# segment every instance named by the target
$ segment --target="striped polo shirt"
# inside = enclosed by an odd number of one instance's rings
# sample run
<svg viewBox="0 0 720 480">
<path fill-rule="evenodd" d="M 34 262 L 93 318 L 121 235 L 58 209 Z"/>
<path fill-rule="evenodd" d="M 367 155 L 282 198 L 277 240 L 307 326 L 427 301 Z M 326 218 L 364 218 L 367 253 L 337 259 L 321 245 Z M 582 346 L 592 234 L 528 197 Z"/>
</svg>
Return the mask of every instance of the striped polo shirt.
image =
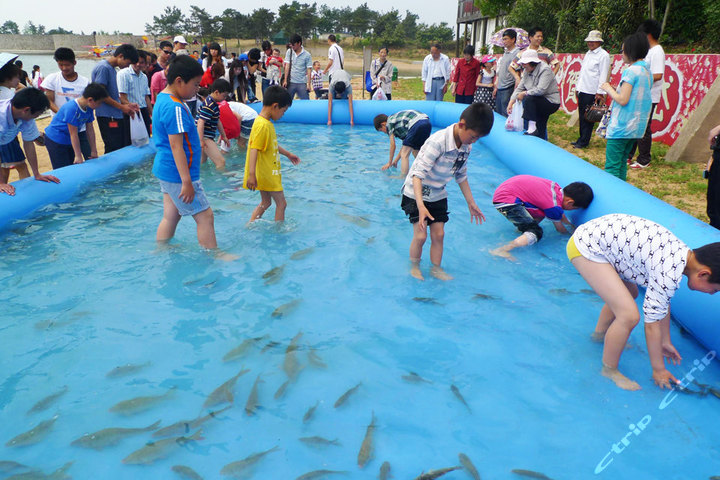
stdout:
<svg viewBox="0 0 720 480">
<path fill-rule="evenodd" d="M 150 91 L 147 78 L 144 72 L 135 73 L 131 65 L 117 72 L 117 82 L 118 92 L 127 94 L 129 103 L 137 103 L 142 108 L 147 107 L 146 96 L 150 96 Z"/>
<path fill-rule="evenodd" d="M 211 95 L 208 95 L 198 112 L 198 118 L 205 121 L 203 137 L 214 139 L 216 134 L 218 121 L 220 114 L 219 107 Z"/>
</svg>

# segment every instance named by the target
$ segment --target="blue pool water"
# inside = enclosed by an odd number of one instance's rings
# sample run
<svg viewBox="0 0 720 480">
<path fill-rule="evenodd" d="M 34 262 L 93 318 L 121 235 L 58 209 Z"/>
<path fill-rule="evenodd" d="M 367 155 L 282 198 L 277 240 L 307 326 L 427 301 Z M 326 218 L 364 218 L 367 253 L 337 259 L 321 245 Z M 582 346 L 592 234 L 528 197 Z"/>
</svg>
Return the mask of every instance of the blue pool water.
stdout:
<svg viewBox="0 0 720 480">
<path fill-rule="evenodd" d="M 512 226 L 492 209 L 491 192 L 512 173 L 478 144 L 469 159 L 470 185 L 488 222 L 472 226 L 460 190 L 451 185 L 443 265 L 455 280 L 416 282 L 407 273 L 411 228 L 399 206 L 401 179 L 378 171 L 387 158 L 387 138 L 368 127 L 279 125 L 280 144 L 301 156 L 302 163 L 295 168 L 283 159 L 283 182 L 289 204 L 284 226 L 265 220 L 245 225 L 260 196 L 241 189 L 244 152 L 230 156 L 225 174 L 203 166 L 203 182 L 213 208 L 219 247 L 242 257 L 236 262 L 218 261 L 198 249 L 193 220 L 184 219 L 170 248 L 158 248 L 153 240 L 163 205 L 149 164 L 91 188 L 74 202 L 47 207 L 35 218 L 17 222 L 0 238 L 5 250 L 0 282 L 4 297 L 0 335 L 0 409 L 3 421 L 0 460 L 13 460 L 50 472 L 73 460 L 68 474 L 77 479 L 175 479 L 171 465 L 189 465 L 207 479 L 221 478 L 221 467 L 255 453 L 279 446 L 254 466 L 247 478 L 288 480 L 315 469 L 347 471 L 346 479 L 376 478 L 381 464 L 389 460 L 395 479 L 412 479 L 425 470 L 457 465 L 459 451 L 470 456 L 484 479 L 517 479 L 510 469 L 536 470 L 556 479 L 608 478 L 612 479 L 703 478 L 720 473 L 716 416 L 720 398 L 679 395 L 661 410 L 666 393 L 652 385 L 642 327 L 635 330 L 621 364 L 627 375 L 641 382 L 641 392 L 623 392 L 598 375 L 602 347 L 589 341 L 601 303 L 568 263 L 564 251 L 566 239 L 549 226 L 540 245 L 517 253 L 517 264 L 493 257 L 487 251 L 515 237 Z M 153 439 L 150 433 L 139 433 L 99 452 L 69 445 L 83 434 L 110 427 L 144 427 L 162 419 L 162 427 L 225 407 L 202 408 L 208 394 L 243 368 L 251 370 L 236 381 L 234 406 L 202 425 L 202 440 L 174 446 L 167 457 L 148 465 L 124 465 L 121 460 Z M 107 411 L 115 403 L 139 396 L 160 395 L 172 390 L 163 403 L 130 417 Z M 46 437 L 32 446 L 8 447 L 5 442 L 57 414 L 58 418 Z M 682 369 L 671 367 L 678 377 L 707 353 L 673 327 L 673 340 L 685 359 Z M 272 398 L 287 378 L 284 368 L 287 347 L 300 331 L 295 358 L 303 368 L 281 398 Z M 358 468 L 358 451 L 374 414 L 374 456 L 363 469 Z M 248 338 L 262 338 L 239 359 L 225 363 L 222 356 Z M 142 370 L 122 378 L 106 378 L 106 372 L 125 364 L 147 364 Z M 66 387 L 68 391 L 42 412 L 26 413 L 36 402 Z M 717 360 L 695 375 L 701 383 L 719 383 Z M 257 415 L 247 416 L 244 407 L 259 374 Z M 297 439 L 318 435 L 340 444 L 314 448 Z M 341 395 L 360 382 L 360 388 L 339 408 L 332 406 Z M 415 372 L 428 382 L 412 383 L 401 378 Z M 321 368 L 308 362 L 311 351 L 328 366 Z M 442 478 L 452 480 L 471 478 L 458 470 Z M 627 436 L 627 447 L 620 442 L 639 421 L 646 427 Z M 317 402 L 314 418 L 304 424 L 303 415 Z M 449 388 L 455 385 L 470 407 L 463 405 Z M 597 476 L 593 472 L 604 457 L 607 468 Z M 276 308 L 289 304 L 284 315 L 272 315 Z M 422 268 L 428 275 L 427 245 Z M 280 274 L 262 277 L 277 266 Z"/>
</svg>

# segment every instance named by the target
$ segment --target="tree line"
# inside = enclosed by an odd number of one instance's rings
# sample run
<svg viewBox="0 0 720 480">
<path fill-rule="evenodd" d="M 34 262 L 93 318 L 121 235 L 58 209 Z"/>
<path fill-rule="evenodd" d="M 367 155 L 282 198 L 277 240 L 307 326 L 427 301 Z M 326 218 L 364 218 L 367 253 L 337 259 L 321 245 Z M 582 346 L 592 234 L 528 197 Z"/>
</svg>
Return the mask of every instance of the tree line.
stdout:
<svg viewBox="0 0 720 480">
<path fill-rule="evenodd" d="M 276 12 L 263 8 L 257 8 L 247 15 L 229 7 L 219 15 L 213 15 L 203 8 L 192 6 L 186 16 L 177 6 L 167 6 L 159 16 L 153 16 L 153 22 L 145 24 L 146 32 L 158 36 L 191 35 L 204 41 L 216 38 L 250 38 L 259 41 L 282 33 L 286 38 L 296 32 L 307 39 L 328 33 L 357 37 L 363 45 L 398 47 L 426 46 L 434 42 L 450 42 L 454 39 L 453 30 L 445 22 L 430 25 L 418 22 L 419 16 L 409 11 L 402 15 L 396 8 L 384 13 L 372 10 L 365 3 L 354 9 L 350 7 L 335 8 L 324 5 L 301 3 L 295 1 L 280 6 Z"/>
</svg>

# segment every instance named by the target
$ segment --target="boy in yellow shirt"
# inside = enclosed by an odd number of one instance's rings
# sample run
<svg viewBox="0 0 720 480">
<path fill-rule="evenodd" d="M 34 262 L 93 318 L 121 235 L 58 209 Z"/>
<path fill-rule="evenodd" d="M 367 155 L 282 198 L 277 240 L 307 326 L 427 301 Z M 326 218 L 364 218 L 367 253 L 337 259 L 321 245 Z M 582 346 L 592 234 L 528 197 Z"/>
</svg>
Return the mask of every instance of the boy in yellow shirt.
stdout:
<svg viewBox="0 0 720 480">
<path fill-rule="evenodd" d="M 292 98 L 285 88 L 278 86 L 269 86 L 263 96 L 263 107 L 253 125 L 248 142 L 248 151 L 246 159 L 243 183 L 243 187 L 253 191 L 257 189 L 261 194 L 261 202 L 253 211 L 250 222 L 260 218 L 271 205 L 273 199 L 276 206 L 275 221 L 284 221 L 287 203 L 284 196 L 281 179 L 279 154 L 283 154 L 296 166 L 300 161 L 299 157 L 289 152 L 278 145 L 275 129 L 272 122 L 280 119 L 292 103 Z"/>
</svg>

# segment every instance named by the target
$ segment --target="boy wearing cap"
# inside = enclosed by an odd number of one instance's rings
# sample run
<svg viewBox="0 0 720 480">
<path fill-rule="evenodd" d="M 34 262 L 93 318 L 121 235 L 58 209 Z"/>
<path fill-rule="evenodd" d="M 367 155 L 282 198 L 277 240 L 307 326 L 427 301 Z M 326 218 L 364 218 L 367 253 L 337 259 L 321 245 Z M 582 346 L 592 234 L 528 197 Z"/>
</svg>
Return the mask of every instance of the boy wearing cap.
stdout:
<svg viewBox="0 0 720 480">
<path fill-rule="evenodd" d="M 571 144 L 576 148 L 586 148 L 589 144 L 594 128 L 594 123 L 586 120 L 584 115 L 587 109 L 596 102 L 605 103 L 605 92 L 599 88 L 607 79 L 610 66 L 610 57 L 607 51 L 602 48 L 603 39 L 600 31 L 592 30 L 585 40 L 589 49 L 583 59 L 579 77 L 576 87 L 576 91 L 578 103 L 579 125 L 579 139 Z"/>
</svg>

